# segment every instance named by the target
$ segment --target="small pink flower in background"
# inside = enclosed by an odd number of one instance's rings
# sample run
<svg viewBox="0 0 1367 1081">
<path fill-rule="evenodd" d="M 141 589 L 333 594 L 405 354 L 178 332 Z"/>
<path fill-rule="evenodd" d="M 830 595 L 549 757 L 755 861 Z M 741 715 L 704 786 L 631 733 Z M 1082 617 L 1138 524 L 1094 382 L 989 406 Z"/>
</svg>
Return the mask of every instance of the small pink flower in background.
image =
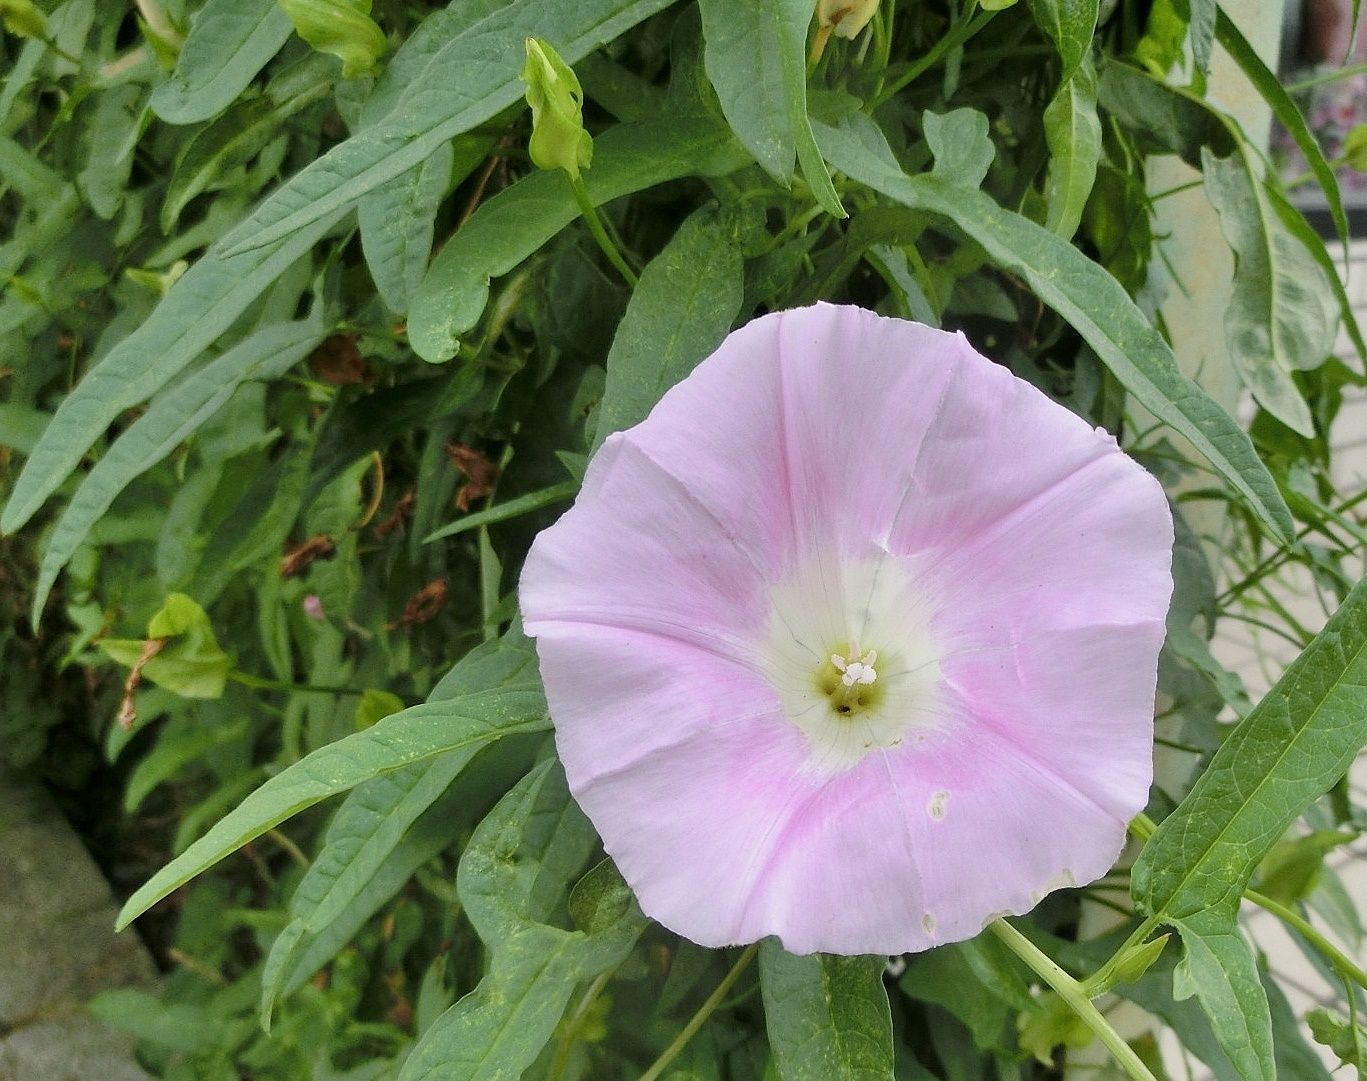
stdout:
<svg viewBox="0 0 1367 1081">
<path fill-rule="evenodd" d="M 306 615 L 311 619 L 318 620 L 325 618 L 325 611 L 320 597 L 315 594 L 309 594 L 302 600 L 302 607 Z"/>
<path fill-rule="evenodd" d="M 1090 881 L 1110 869 L 1149 790 L 1156 664 L 1170 592 L 1171 519 L 1160 485 L 1119 450 L 1115 441 L 974 351 L 964 338 L 850 307 L 819 306 L 759 318 L 733 334 L 636 427 L 609 438 L 591 464 L 576 506 L 534 542 L 521 582 L 525 626 L 536 641 L 559 750 L 571 788 L 649 915 L 695 942 L 714 947 L 778 935 L 790 951 L 895 954 L 974 936 L 993 916 L 1026 912 L 1053 888 Z"/>
</svg>

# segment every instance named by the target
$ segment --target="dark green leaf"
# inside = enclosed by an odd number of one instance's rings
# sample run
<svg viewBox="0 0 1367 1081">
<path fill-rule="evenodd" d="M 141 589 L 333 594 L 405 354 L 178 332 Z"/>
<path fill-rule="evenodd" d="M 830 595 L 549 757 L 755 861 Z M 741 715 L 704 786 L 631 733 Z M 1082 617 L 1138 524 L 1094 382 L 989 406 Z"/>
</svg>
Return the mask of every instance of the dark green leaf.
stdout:
<svg viewBox="0 0 1367 1081">
<path fill-rule="evenodd" d="M 796 956 L 785 951 L 777 939 L 769 938 L 760 945 L 759 964 L 767 1030 L 779 1081 L 890 1081 L 893 1076 L 892 1026 L 887 994 L 882 978 L 886 957 L 847 957 L 823 954 Z"/>
<path fill-rule="evenodd" d="M 732 227 L 713 208 L 705 207 L 686 220 L 669 243 L 643 271 L 607 356 L 607 381 L 598 415 L 596 445 L 612 433 L 639 423 L 667 391 L 716 348 L 729 331 L 741 305 L 743 265 Z"/>
<path fill-rule="evenodd" d="M 566 179 L 561 174 L 540 172 L 527 176 L 481 206 L 433 261 L 410 306 L 409 337 L 415 351 L 429 361 L 445 361 L 455 354 L 460 336 L 476 324 L 488 298 L 490 279 L 514 269 L 578 216 L 578 208 Z M 726 131 L 709 118 L 675 117 L 665 128 L 655 121 L 619 126 L 603 134 L 595 141 L 595 163 L 583 176 L 591 200 L 597 204 L 686 175 L 719 175 L 733 170 L 743 163 L 743 153 Z"/>
</svg>

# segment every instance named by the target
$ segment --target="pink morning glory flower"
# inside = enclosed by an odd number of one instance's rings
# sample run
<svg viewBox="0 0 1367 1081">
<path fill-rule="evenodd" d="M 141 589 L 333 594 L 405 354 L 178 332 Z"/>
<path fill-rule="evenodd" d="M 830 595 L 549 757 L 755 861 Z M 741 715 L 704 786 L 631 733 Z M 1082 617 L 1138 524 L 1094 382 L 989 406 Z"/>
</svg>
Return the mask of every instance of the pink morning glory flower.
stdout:
<svg viewBox="0 0 1367 1081">
<path fill-rule="evenodd" d="M 761 317 L 734 333 L 636 427 L 609 438 L 590 466 L 577 504 L 534 542 L 520 584 L 526 630 L 535 637 L 558 747 L 571 788 L 649 916 L 697 943 L 717 947 L 777 935 L 792 952 L 903 953 L 973 936 L 996 915 L 1025 913 L 1052 889 L 1091 881 L 1111 868 L 1150 786 L 1156 668 L 1171 587 L 1172 520 L 1160 485 L 1099 431 L 972 349 L 965 338 L 850 307 L 818 306 Z"/>
</svg>

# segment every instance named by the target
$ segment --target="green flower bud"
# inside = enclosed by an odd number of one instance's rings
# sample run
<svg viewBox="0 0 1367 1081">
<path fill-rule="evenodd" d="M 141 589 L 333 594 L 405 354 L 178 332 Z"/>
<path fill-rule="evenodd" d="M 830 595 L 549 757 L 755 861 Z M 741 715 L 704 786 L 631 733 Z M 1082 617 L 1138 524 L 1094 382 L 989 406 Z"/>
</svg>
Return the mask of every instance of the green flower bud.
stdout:
<svg viewBox="0 0 1367 1081">
<path fill-rule="evenodd" d="M 0 22 L 9 33 L 19 37 L 45 38 L 47 33 L 46 19 L 42 11 L 35 6 L 31 0 L 0 0 Z"/>
<path fill-rule="evenodd" d="M 572 69 L 561 59 L 550 44 L 540 39 L 528 38 L 526 42 L 527 59 L 520 77 L 527 83 L 526 99 L 532 111 L 533 129 L 528 148 L 533 163 L 544 169 L 564 169 L 571 178 L 577 180 L 581 169 L 589 166 L 592 155 L 592 139 L 582 125 L 582 88 Z"/>
</svg>

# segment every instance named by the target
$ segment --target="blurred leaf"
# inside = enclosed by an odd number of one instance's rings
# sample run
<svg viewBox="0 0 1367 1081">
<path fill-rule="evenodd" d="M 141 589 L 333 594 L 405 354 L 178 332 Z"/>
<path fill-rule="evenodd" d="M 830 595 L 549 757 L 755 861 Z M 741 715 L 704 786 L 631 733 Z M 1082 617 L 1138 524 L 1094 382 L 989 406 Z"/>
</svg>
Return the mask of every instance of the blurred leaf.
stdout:
<svg viewBox="0 0 1367 1081">
<path fill-rule="evenodd" d="M 1315 368 L 1329 358 L 1337 329 L 1330 284 L 1301 242 L 1283 228 L 1268 204 L 1253 173 L 1249 150 L 1241 145 L 1237 158 L 1220 159 L 1203 150 L 1203 169 L 1206 193 L 1219 215 L 1222 229 L 1235 254 L 1235 278 L 1230 305 L 1225 315 L 1226 339 L 1230 357 L 1259 404 L 1298 433 L 1313 439 L 1315 426 L 1303 396 L 1290 372 Z"/>
<path fill-rule="evenodd" d="M 796 160 L 815 200 L 830 214 L 841 219 L 846 216 L 816 142 L 807 109 L 806 40 L 817 0 L 701 0 L 706 72 L 719 97 L 724 115 L 743 145 L 769 174 L 787 187 Z"/>
<path fill-rule="evenodd" d="M 1327 854 L 1340 846 L 1351 843 L 1358 838 L 1356 833 L 1333 830 L 1317 830 L 1309 834 L 1281 841 L 1274 845 L 1261 862 L 1258 873 L 1258 889 L 1260 893 L 1285 905 L 1294 905 L 1308 896 L 1316 887 Z"/>
<path fill-rule="evenodd" d="M 292 31 L 289 17 L 276 0 L 208 0 L 194 18 L 178 58 L 172 78 L 158 86 L 151 96 L 151 109 L 161 118 L 170 124 L 190 124 L 211 119 L 233 103 L 261 69 L 282 47 Z"/>
<path fill-rule="evenodd" d="M 249 732 L 249 721 L 244 718 L 226 724 L 183 724 L 160 734 L 153 749 L 139 761 L 126 782 L 123 801 L 124 811 L 134 813 L 148 794 L 162 783 L 172 778 L 185 767 L 216 747 L 242 739 Z"/>
<path fill-rule="evenodd" d="M 1151 412 L 1189 439 L 1247 500 L 1275 535 L 1288 540 L 1294 531 L 1291 517 L 1269 473 L 1238 424 L 1179 371 L 1170 349 L 1114 279 L 1067 242 L 1026 219 L 1005 210 L 981 192 L 955 187 L 934 176 L 908 177 L 898 165 L 880 131 L 869 122 L 835 128 L 820 125 L 817 131 L 833 163 L 848 175 L 913 208 L 947 217 L 981 245 L 1000 266 L 1021 275 L 1044 301 L 1065 317 L 1092 347 L 1129 392 Z"/>
<path fill-rule="evenodd" d="M 490 278 L 509 272 L 579 216 L 578 208 L 565 178 L 555 173 L 531 173 L 481 206 L 436 256 L 412 301 L 408 330 L 413 349 L 427 361 L 445 361 L 455 354 L 461 335 L 476 324 L 488 300 Z M 594 205 L 686 175 L 722 175 L 743 163 L 743 153 L 726 132 L 710 119 L 677 116 L 664 129 L 656 120 L 612 128 L 597 139 L 595 165 L 582 178 Z"/>
<path fill-rule="evenodd" d="M 1355 1025 L 1319 1006 L 1306 1014 L 1306 1021 L 1316 1042 L 1332 1050 L 1344 1064 L 1353 1066 L 1360 1081 L 1367 1079 L 1367 1029 L 1360 1023 Z"/>
<path fill-rule="evenodd" d="M 278 0 L 295 31 L 316 50 L 335 56 L 342 61 L 343 78 L 354 78 L 371 73 L 388 46 L 383 32 L 370 16 L 371 0 Z"/>
<path fill-rule="evenodd" d="M 707 205 L 684 221 L 667 246 L 644 268 L 607 356 L 607 381 L 598 414 L 595 446 L 610 434 L 631 427 L 643 419 L 665 393 L 717 347 L 730 330 L 741 305 L 743 264 L 732 229 L 714 208 Z"/>
<path fill-rule="evenodd" d="M 105 219 L 112 218 L 125 199 L 136 146 L 143 127 L 143 88 L 133 83 L 108 89 L 98 96 L 88 132 L 89 142 L 85 165 L 76 176 L 77 185 L 96 214 Z"/>
<path fill-rule="evenodd" d="M 252 839 L 309 806 L 370 779 L 443 754 L 471 752 L 508 735 L 545 729 L 548 725 L 544 696 L 536 676 L 534 655 L 527 644 L 516 673 L 504 672 L 498 684 L 487 689 L 473 680 L 465 693 L 415 706 L 384 719 L 369 728 L 321 748 L 270 779 L 199 840 L 134 893 L 118 917 L 121 928 L 165 896 Z"/>
<path fill-rule="evenodd" d="M 220 410 L 245 380 L 277 378 L 309 354 L 323 337 L 323 328 L 314 320 L 269 326 L 255 333 L 195 373 L 156 397 L 149 409 L 122 434 L 85 477 L 48 537 L 32 605 L 32 620 L 36 624 L 59 572 L 89 535 L 90 530 L 132 480 L 162 460 Z"/>
<path fill-rule="evenodd" d="M 759 961 L 766 1025 L 779 1081 L 891 1081 L 893 1074 L 893 1033 L 887 993 L 883 984 L 884 956 L 847 957 L 824 954 L 797 956 L 786 952 L 776 938 L 767 938 L 760 946 Z"/>
</svg>

